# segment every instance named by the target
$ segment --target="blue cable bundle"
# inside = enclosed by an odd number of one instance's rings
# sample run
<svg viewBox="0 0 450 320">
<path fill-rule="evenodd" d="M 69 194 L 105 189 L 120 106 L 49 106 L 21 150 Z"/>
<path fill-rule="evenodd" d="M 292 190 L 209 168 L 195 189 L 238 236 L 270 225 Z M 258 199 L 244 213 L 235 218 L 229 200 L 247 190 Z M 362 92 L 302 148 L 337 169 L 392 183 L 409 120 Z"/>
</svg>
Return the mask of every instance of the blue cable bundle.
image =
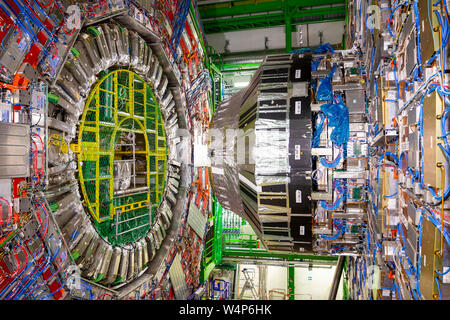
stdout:
<svg viewBox="0 0 450 320">
<path fill-rule="evenodd" d="M 330 205 L 324 200 L 320 200 L 319 205 L 326 210 L 336 210 L 340 205 L 342 201 L 342 197 L 339 197 L 334 204 Z"/>
<path fill-rule="evenodd" d="M 434 214 L 432 211 L 428 211 L 431 212 L 432 216 L 427 216 L 428 220 L 433 223 L 434 226 L 440 231 L 441 231 L 441 225 L 440 220 L 439 222 L 435 216 L 434 218 Z M 444 237 L 447 242 L 448 245 L 450 245 L 450 235 L 448 231 L 444 228 L 443 233 Z"/>
<path fill-rule="evenodd" d="M 318 58 L 312 60 L 311 65 L 311 70 L 313 71 L 317 71 L 317 69 L 320 63 L 323 58 L 322 57 L 318 57 Z"/>
<path fill-rule="evenodd" d="M 324 114 L 322 113 L 318 113 L 315 120 L 315 129 L 313 133 L 313 136 L 311 144 L 313 148 L 315 148 L 319 147 L 320 143 L 320 136 L 323 130 L 323 125 L 326 118 Z"/>
<path fill-rule="evenodd" d="M 329 237 L 325 235 L 321 234 L 323 235 L 320 235 L 320 237 L 326 240 L 335 240 L 342 234 L 343 234 L 342 228 L 340 231 L 339 229 L 339 232 L 333 236 Z"/>
<path fill-rule="evenodd" d="M 407 5 L 407 2 L 403 3 L 401 3 L 396 6 L 392 11 L 388 21 L 388 30 L 389 34 L 393 40 L 394 38 L 395 40 L 395 38 L 391 30 L 390 23 L 390 22 L 393 18 L 395 11 L 400 7 L 404 5 Z"/>
<path fill-rule="evenodd" d="M 333 49 L 329 42 L 324 44 L 320 45 L 315 49 L 305 48 L 301 48 L 290 51 L 290 53 L 313 53 L 317 54 L 320 53 L 333 52 Z"/>
<path fill-rule="evenodd" d="M 448 268 L 446 272 L 442 272 L 442 273 L 436 270 L 435 269 L 435 273 L 441 276 L 443 276 L 447 274 L 448 272 L 449 274 L 450 268 Z"/>
<path fill-rule="evenodd" d="M 326 77 L 320 80 L 320 83 L 318 87 L 316 97 L 318 101 L 331 101 L 333 98 L 331 80 L 337 68 L 337 64 L 334 64 L 331 71 L 330 72 Z"/>
<path fill-rule="evenodd" d="M 382 163 L 381 162 L 384 158 L 385 156 L 389 156 L 389 155 L 393 158 L 396 165 L 399 163 L 399 160 L 396 155 L 389 151 L 387 151 L 381 155 L 380 156 L 378 160 L 378 163 Z"/>
<path fill-rule="evenodd" d="M 319 160 L 322 165 L 327 168 L 335 168 L 339 163 L 341 159 L 342 155 L 342 149 L 341 149 L 338 155 L 333 161 L 329 162 L 327 161 L 325 157 L 321 157 L 320 160 Z"/>
<path fill-rule="evenodd" d="M 417 52 L 421 52 L 420 30 L 419 13 L 418 4 L 418 0 L 415 0 L 413 5 L 414 11 L 415 23 L 417 39 Z M 420 75 L 423 75 L 422 66 L 421 54 L 417 54 L 418 69 L 415 71 L 420 72 Z M 422 77 L 417 80 L 422 81 Z"/>
<path fill-rule="evenodd" d="M 328 119 L 328 125 L 334 128 L 330 136 L 331 141 L 332 141 L 339 147 L 341 146 L 349 140 L 349 115 L 347 106 L 342 103 L 338 103 L 336 104 L 324 104 L 320 106 L 321 110 L 325 115 Z"/>
<path fill-rule="evenodd" d="M 170 42 L 171 49 L 173 53 L 175 61 L 177 57 L 177 51 L 184 27 L 189 10 L 190 4 L 190 0 L 178 0 L 177 7 L 173 21 L 174 22 L 173 29 L 173 33 Z"/>
</svg>

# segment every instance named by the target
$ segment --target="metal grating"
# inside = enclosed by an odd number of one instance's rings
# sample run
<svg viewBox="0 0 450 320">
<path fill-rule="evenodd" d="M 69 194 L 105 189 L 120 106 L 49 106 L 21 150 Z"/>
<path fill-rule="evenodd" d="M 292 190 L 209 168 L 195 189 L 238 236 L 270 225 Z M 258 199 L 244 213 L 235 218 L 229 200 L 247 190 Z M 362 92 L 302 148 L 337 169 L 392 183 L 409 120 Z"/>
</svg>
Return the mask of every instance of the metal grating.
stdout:
<svg viewBox="0 0 450 320">
<path fill-rule="evenodd" d="M 192 200 L 190 204 L 189 212 L 187 221 L 189 225 L 197 234 L 201 239 L 203 239 L 205 231 L 205 224 L 206 226 L 207 219 L 200 211 L 197 207 L 194 202 L 194 200 Z"/>
<path fill-rule="evenodd" d="M 29 158 L 30 130 L 29 125 L 16 124 L 0 122 L 0 133 L 1 137 L 0 146 L 0 178 L 5 178 L 24 177 L 29 175 Z"/>
<path fill-rule="evenodd" d="M 169 270 L 170 281 L 171 281 L 175 296 L 177 300 L 185 300 L 189 297 L 187 290 L 184 273 L 182 267 L 181 262 L 181 258 L 178 252 L 173 260 L 172 264 Z"/>
</svg>

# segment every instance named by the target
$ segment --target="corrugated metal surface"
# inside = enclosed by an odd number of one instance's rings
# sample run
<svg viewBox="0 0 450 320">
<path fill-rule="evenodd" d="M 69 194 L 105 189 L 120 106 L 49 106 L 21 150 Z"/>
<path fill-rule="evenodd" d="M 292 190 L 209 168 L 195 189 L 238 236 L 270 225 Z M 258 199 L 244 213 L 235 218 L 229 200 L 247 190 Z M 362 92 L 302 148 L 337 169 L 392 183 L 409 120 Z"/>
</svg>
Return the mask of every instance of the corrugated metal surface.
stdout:
<svg viewBox="0 0 450 320">
<path fill-rule="evenodd" d="M 30 129 L 29 125 L 7 123 L 1 122 L 0 125 L 0 133 L 1 137 L 0 146 L 0 178 L 4 178 L 25 177 L 29 175 L 29 166 L 30 134 L 29 136 Z"/>
<path fill-rule="evenodd" d="M 192 199 L 189 210 L 188 219 L 187 221 L 189 225 L 196 232 L 199 237 L 203 239 L 203 235 L 204 236 L 207 219 L 199 210 L 195 204 L 193 200 Z"/>
<path fill-rule="evenodd" d="M 176 300 L 185 300 L 189 297 L 187 290 L 184 273 L 181 264 L 181 258 L 179 253 L 175 257 L 169 270 L 170 282 L 171 280 Z"/>
</svg>

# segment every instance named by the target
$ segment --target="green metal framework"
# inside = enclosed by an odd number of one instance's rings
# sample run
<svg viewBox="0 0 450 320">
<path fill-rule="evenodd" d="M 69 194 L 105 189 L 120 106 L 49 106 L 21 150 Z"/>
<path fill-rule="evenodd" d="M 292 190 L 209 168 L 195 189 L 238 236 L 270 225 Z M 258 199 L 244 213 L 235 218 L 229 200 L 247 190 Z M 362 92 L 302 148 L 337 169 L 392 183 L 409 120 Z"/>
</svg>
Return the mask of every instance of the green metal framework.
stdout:
<svg viewBox="0 0 450 320">
<path fill-rule="evenodd" d="M 295 300 L 295 267 L 293 266 L 288 266 L 287 275 L 288 273 L 288 278 L 287 280 L 289 300 Z"/>
<path fill-rule="evenodd" d="M 346 0 L 238 0 L 198 6 L 204 29 L 206 33 L 225 32 L 284 25 L 286 32 L 286 51 L 292 51 L 291 31 L 295 31 L 295 26 L 300 24 L 337 21 L 343 21 L 346 16 Z M 259 240 L 256 235 L 240 233 L 235 235 L 225 232 L 231 230 L 232 226 L 224 226 L 223 209 L 215 197 L 211 197 L 211 214 L 209 220 L 214 222 L 210 237 L 205 242 L 204 252 L 200 277 L 200 282 L 205 282 L 214 268 L 220 268 L 224 266 L 223 258 L 281 259 L 287 261 L 336 261 L 338 257 L 309 254 L 301 254 L 281 252 L 269 252 L 259 246 Z M 205 65 L 214 80 L 212 93 L 207 96 L 213 101 L 211 111 L 214 112 L 216 104 L 222 100 L 223 74 L 228 72 L 247 71 L 254 71 L 259 67 L 259 63 L 243 64 L 225 64 L 220 60 L 221 56 L 215 53 L 213 48 L 209 47 L 207 52 L 203 39 L 201 29 L 197 21 L 196 11 L 191 4 L 190 12 L 196 31 L 199 35 L 201 45 L 205 54 Z M 289 286 L 291 290 L 290 299 L 295 299 L 294 275 L 295 269 L 291 265 L 288 275 Z M 251 14 L 251 16 L 241 17 L 235 15 Z M 214 57 L 215 64 L 211 62 L 210 57 Z M 328 5 L 330 7 L 316 8 Z M 246 222 L 241 219 L 238 223 Z M 250 57 L 254 53 L 248 53 Z"/>
<path fill-rule="evenodd" d="M 216 198 L 212 197 L 210 221 L 213 221 L 212 235 L 206 240 L 204 248 L 204 253 L 202 261 L 202 265 L 200 279 L 201 282 L 207 280 L 211 271 L 222 262 L 222 254 L 223 250 L 222 241 L 223 230 L 222 219 L 222 208 Z"/>
<path fill-rule="evenodd" d="M 345 19 L 346 13 L 345 0 L 238 0 L 198 6 L 204 28 L 206 33 L 212 33 L 227 32 L 285 25 L 286 30 L 292 30 L 292 27 L 300 24 L 313 23 L 336 21 L 341 21 Z M 319 6 L 328 6 L 328 7 L 316 8 Z"/>
<path fill-rule="evenodd" d="M 302 254 L 279 252 L 269 252 L 265 250 L 261 249 L 258 250 L 254 249 L 235 249 L 231 250 L 223 250 L 223 257 L 243 257 L 262 258 L 260 259 L 269 258 L 274 258 L 283 259 L 289 261 L 305 261 L 303 260 L 312 261 L 316 260 L 321 261 L 336 261 L 338 257 L 332 256 L 321 255 L 307 254 Z"/>
<path fill-rule="evenodd" d="M 233 218 L 224 219 L 224 210 L 220 205 L 215 196 L 212 201 L 212 215 L 210 219 L 214 222 L 214 228 L 211 237 L 206 241 L 202 265 L 201 282 L 207 280 L 210 272 L 215 268 L 220 266 L 224 258 L 230 258 L 275 259 L 279 259 L 287 261 L 327 261 L 331 262 L 339 259 L 335 256 L 331 256 L 310 254 L 302 254 L 283 252 L 270 252 L 260 247 L 259 240 L 255 234 L 247 234 L 241 232 L 241 226 L 246 224 L 246 221 L 237 215 Z"/>
<path fill-rule="evenodd" d="M 165 132 L 160 110 L 155 97 L 149 85 L 133 71 L 121 69 L 103 73 L 88 98 L 80 123 L 78 142 L 80 152 L 78 158 L 79 182 L 86 205 L 100 235 L 114 245 L 120 245 L 138 240 L 146 234 L 153 222 L 155 210 L 161 200 L 164 188 L 167 162 L 167 150 Z M 119 168 L 126 168 L 130 181 L 130 189 L 116 187 Z M 118 193 L 118 189 L 125 189 Z"/>
<path fill-rule="evenodd" d="M 349 299 L 348 280 L 346 276 L 347 275 L 348 261 L 346 257 L 345 259 L 343 269 L 343 275 L 342 273 L 343 281 L 343 300 L 349 300 Z"/>
</svg>

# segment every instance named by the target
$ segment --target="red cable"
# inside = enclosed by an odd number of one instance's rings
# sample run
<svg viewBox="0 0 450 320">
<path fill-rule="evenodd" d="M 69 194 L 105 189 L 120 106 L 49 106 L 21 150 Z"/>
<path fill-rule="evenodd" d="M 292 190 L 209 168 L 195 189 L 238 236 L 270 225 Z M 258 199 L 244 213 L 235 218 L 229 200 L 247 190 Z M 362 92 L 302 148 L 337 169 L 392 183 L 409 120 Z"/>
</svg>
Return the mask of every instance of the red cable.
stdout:
<svg viewBox="0 0 450 320">
<path fill-rule="evenodd" d="M 49 6 L 53 3 L 53 0 L 49 0 L 51 1 L 46 5 L 41 4 L 38 0 L 37 0 L 36 1 L 40 6 L 45 8 Z"/>
<path fill-rule="evenodd" d="M 67 32 L 65 28 L 66 22 L 66 20 L 64 20 L 63 26 L 63 30 L 67 36 L 70 36 L 74 34 L 72 33 L 76 32 L 74 31 L 78 29 L 79 24 L 81 20 L 81 16 L 80 18 L 77 23 L 77 24 L 70 33 Z"/>
<path fill-rule="evenodd" d="M 36 213 L 39 223 L 41 227 L 40 233 L 42 236 L 43 230 L 43 226 L 42 221 L 40 217 L 40 212 L 38 207 L 36 203 L 35 205 L 36 209 Z"/>
<path fill-rule="evenodd" d="M 42 164 L 41 168 L 40 173 L 43 177 L 44 173 L 45 163 L 45 146 L 43 141 L 40 135 L 33 133 L 32 136 L 34 136 L 38 137 L 42 146 Z M 37 164 L 37 156 L 36 158 L 36 166 Z M 36 147 L 37 149 L 37 145 L 35 143 Z M 56 47 L 55 45 L 55 49 L 56 51 Z M 37 166 L 36 167 L 37 169 Z"/>
<path fill-rule="evenodd" d="M 44 230 L 44 235 L 42 235 L 42 237 L 43 239 L 46 235 L 48 231 L 49 219 L 48 213 L 45 208 L 43 204 L 39 201 L 36 201 L 37 203 L 41 205 L 43 209 L 47 216 L 46 227 L 45 232 Z"/>
<path fill-rule="evenodd" d="M 24 247 L 21 244 L 20 247 L 25 254 L 26 257 L 25 262 L 19 270 L 19 265 L 14 272 L 15 273 L 9 276 L 14 277 L 22 271 L 27 263 L 28 263 L 28 254 Z M 15 248 L 14 251 L 16 256 L 16 260 L 20 265 L 20 261 L 18 257 L 17 251 Z"/>
<path fill-rule="evenodd" d="M 50 280 L 59 273 L 62 267 L 66 264 L 67 258 L 66 258 L 64 262 L 58 267 L 57 271 L 53 273 L 50 277 L 43 281 L 36 287 L 28 292 L 25 296 L 24 299 L 25 299 L 33 292 L 39 288 L 43 285 L 49 283 Z M 59 259 L 61 260 L 60 257 Z"/>
<path fill-rule="evenodd" d="M 27 250 L 22 246 L 24 245 L 20 245 L 21 248 L 25 255 L 25 261 L 21 269 L 18 273 L 21 273 L 25 267 L 28 262 L 28 255 Z"/>
<path fill-rule="evenodd" d="M 42 162 L 44 166 L 44 162 L 45 164 L 44 160 L 45 152 L 44 154 L 45 148 L 45 146 L 43 141 L 40 135 L 39 135 L 35 133 L 33 133 L 32 136 L 34 136 L 38 137 L 41 143 L 42 147 L 43 154 L 43 158 Z M 44 167 L 42 169 L 42 171 L 44 171 L 43 169 Z M 56 46 L 55 49 L 56 51 Z"/>
<path fill-rule="evenodd" d="M 433 81 L 430 83 L 441 86 L 441 83 L 435 82 Z M 445 85 L 443 86 L 450 89 L 450 86 Z"/>
<path fill-rule="evenodd" d="M 98 297 L 97 298 L 96 300 L 98 300 L 104 296 L 108 296 L 112 298 L 113 298 L 113 294 L 112 296 L 111 294 L 107 292 L 105 293 L 104 293 Z"/>
<path fill-rule="evenodd" d="M 15 24 L 12 25 L 17 29 L 17 30 L 19 34 L 18 38 L 17 43 L 20 43 L 21 37 L 21 31 L 17 25 Z"/>
<path fill-rule="evenodd" d="M 40 183 L 40 176 L 39 171 L 37 166 L 37 162 L 38 152 L 39 151 L 36 143 L 33 139 L 32 142 L 36 149 L 36 153 L 33 156 L 33 166 L 34 174 L 37 178 L 36 185 Z"/>
<path fill-rule="evenodd" d="M 53 52 L 52 59 L 54 59 L 57 55 L 57 48 L 55 44 L 54 43 L 53 41 L 51 44 L 51 45 L 54 49 L 54 54 Z"/>
<path fill-rule="evenodd" d="M 441 212 L 437 211 L 436 210 L 431 208 L 434 212 L 440 216 L 441 214 Z M 444 214 L 443 215 L 444 217 L 448 219 L 450 219 L 450 217 Z"/>
<path fill-rule="evenodd" d="M 43 26 L 44 24 L 37 14 L 35 12 L 32 7 L 31 8 L 28 2 L 28 1 L 25 0 L 24 2 L 29 9 L 39 21 Z"/>
</svg>

